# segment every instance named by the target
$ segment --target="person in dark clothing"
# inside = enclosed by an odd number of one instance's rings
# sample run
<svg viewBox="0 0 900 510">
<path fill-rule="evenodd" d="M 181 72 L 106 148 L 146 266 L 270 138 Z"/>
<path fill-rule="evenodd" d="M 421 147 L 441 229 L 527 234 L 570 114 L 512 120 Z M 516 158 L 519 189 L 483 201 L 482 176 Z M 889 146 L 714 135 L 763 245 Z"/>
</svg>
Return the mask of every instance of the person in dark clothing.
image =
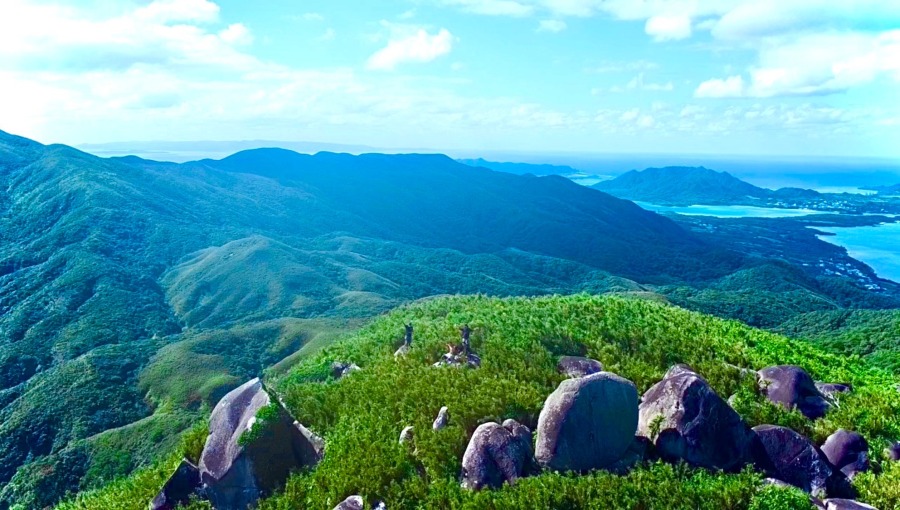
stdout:
<svg viewBox="0 0 900 510">
<path fill-rule="evenodd" d="M 407 347 L 411 346 L 413 338 L 413 327 L 412 323 L 405 324 L 405 336 L 404 343 Z"/>
</svg>

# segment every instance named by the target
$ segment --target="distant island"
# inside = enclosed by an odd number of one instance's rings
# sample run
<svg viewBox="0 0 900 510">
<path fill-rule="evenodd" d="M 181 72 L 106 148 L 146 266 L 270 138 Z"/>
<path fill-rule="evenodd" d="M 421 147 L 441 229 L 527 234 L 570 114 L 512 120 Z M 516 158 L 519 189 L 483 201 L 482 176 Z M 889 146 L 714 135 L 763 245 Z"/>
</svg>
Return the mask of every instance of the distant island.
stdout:
<svg viewBox="0 0 900 510">
<path fill-rule="evenodd" d="M 766 189 L 748 183 L 726 172 L 720 172 L 703 167 L 673 167 L 649 168 L 642 171 L 632 170 L 614 179 L 594 184 L 593 188 L 621 198 L 667 206 L 708 205 L 737 205 L 775 208 L 808 209 L 817 211 L 856 214 L 900 214 L 900 201 L 880 193 L 877 197 L 846 193 L 821 193 L 814 190 L 797 188 Z"/>
</svg>

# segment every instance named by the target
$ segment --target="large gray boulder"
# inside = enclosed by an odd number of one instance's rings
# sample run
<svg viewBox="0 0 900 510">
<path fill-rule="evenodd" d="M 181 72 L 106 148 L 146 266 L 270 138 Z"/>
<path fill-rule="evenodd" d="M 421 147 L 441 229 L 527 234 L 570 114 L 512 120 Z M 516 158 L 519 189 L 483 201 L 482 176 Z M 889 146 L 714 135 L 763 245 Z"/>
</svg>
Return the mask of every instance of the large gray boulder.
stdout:
<svg viewBox="0 0 900 510">
<path fill-rule="evenodd" d="M 853 390 L 851 384 L 835 383 L 815 382 L 816 387 L 822 395 L 828 398 L 834 398 L 836 395 L 844 393 L 849 393 Z"/>
<path fill-rule="evenodd" d="M 753 428 L 759 440 L 759 447 L 756 452 L 756 461 L 757 467 L 772 477 L 790 484 L 818 497 L 829 495 L 839 496 L 845 495 L 848 488 L 845 477 L 830 463 L 824 453 L 807 438 L 788 428 L 774 425 L 761 425 Z"/>
<path fill-rule="evenodd" d="M 532 434 L 528 428 L 513 420 L 506 420 L 502 425 L 492 422 L 480 425 L 475 431 L 464 454 L 462 462 L 462 487 L 471 490 L 479 490 L 486 487 L 498 488 L 505 482 L 513 484 L 521 477 L 525 475 L 532 458 Z"/>
<path fill-rule="evenodd" d="M 816 419 L 824 416 L 830 405 L 807 372 L 800 367 L 789 365 L 781 365 L 764 368 L 758 372 L 760 389 L 770 402 L 782 405 L 789 410 L 796 408 L 809 419 Z"/>
<path fill-rule="evenodd" d="M 260 498 L 283 486 L 291 471 L 317 464 L 323 455 L 324 444 L 309 431 L 294 421 L 278 402 L 272 400 L 258 379 L 253 379 L 227 394 L 215 407 L 210 418 L 210 432 L 201 455 L 199 467 L 202 482 L 206 487 L 206 494 L 216 509 L 244 509 L 254 504 Z"/>
<path fill-rule="evenodd" d="M 830 462 L 845 475 L 852 479 L 857 473 L 867 471 L 869 466 L 868 453 L 868 443 L 860 434 L 842 429 L 840 429 L 827 438 L 821 449 Z"/>
<path fill-rule="evenodd" d="M 198 468 L 184 458 L 174 472 L 167 481 L 161 490 L 151 502 L 149 506 L 150 510 L 173 510 L 179 506 L 188 504 L 192 495 L 196 494 L 200 486 L 200 474 Z"/>
<path fill-rule="evenodd" d="M 638 417 L 638 395 L 635 385 L 630 381 L 609 372 L 601 372 L 580 378 L 564 380 L 546 400 L 538 419 L 535 458 L 543 467 L 559 471 L 585 471 L 607 467 L 620 459 L 634 440 Z"/>
<path fill-rule="evenodd" d="M 657 455 L 668 461 L 684 461 L 693 466 L 730 471 L 736 471 L 752 460 L 752 448 L 756 437 L 741 418 L 709 385 L 703 378 L 685 366 L 676 366 L 667 373 L 667 377 L 653 386 L 644 394 L 639 409 L 638 435 L 648 438 L 655 446 Z"/>
<path fill-rule="evenodd" d="M 825 510 L 878 510 L 877 508 L 870 505 L 853 500 L 847 499 L 832 498 L 824 501 L 824 506 Z"/>
<path fill-rule="evenodd" d="M 575 378 L 582 377 L 603 371 L 603 365 L 598 361 L 590 358 L 574 356 L 562 356 L 557 365 L 557 370 L 566 377 Z"/>
</svg>

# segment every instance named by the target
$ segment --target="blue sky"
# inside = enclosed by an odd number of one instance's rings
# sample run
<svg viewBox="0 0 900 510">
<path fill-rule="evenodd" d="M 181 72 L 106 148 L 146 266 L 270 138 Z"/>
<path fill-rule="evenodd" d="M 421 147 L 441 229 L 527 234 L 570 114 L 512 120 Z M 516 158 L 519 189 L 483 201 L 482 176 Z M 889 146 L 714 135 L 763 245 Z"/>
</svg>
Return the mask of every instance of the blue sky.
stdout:
<svg viewBox="0 0 900 510">
<path fill-rule="evenodd" d="M 298 140 L 444 150 L 834 155 L 900 158 L 900 2 L 889 0 L 430 0 L 326 1 L 162 0 L 135 2 L 105 0 L 1 0 L 0 5 L 0 129 L 45 141 L 74 144 L 135 140 Z"/>
</svg>

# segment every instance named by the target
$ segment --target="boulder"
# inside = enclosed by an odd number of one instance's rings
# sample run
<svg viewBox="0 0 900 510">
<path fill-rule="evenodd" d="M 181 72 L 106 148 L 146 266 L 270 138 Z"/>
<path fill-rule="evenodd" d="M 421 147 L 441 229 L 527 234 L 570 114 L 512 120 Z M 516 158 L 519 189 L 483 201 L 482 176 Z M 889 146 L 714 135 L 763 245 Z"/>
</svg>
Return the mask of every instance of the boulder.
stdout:
<svg viewBox="0 0 900 510">
<path fill-rule="evenodd" d="M 603 371 L 603 365 L 598 361 L 590 358 L 573 356 L 562 356 L 557 365 L 557 370 L 566 377 L 575 378 L 582 377 Z"/>
<path fill-rule="evenodd" d="M 663 379 L 667 379 L 679 375 L 687 373 L 698 375 L 694 369 L 689 365 L 683 363 L 679 363 L 674 365 L 668 369 L 666 373 L 664 374 Z"/>
<path fill-rule="evenodd" d="M 885 453 L 891 461 L 900 461 L 900 442 L 899 442 L 892 445 L 885 449 Z"/>
<path fill-rule="evenodd" d="M 358 495 L 353 495 L 348 497 L 336 506 L 335 506 L 333 510 L 364 510 L 365 506 L 365 503 L 362 497 Z"/>
<path fill-rule="evenodd" d="M 826 397 L 833 398 L 835 395 L 843 393 L 848 393 L 852 391 L 852 387 L 850 384 L 834 383 L 815 382 L 815 386 L 819 391 L 822 394 Z"/>
<path fill-rule="evenodd" d="M 760 389 L 771 402 L 781 405 L 787 409 L 797 409 L 808 418 L 815 419 L 824 416 L 830 405 L 816 386 L 813 380 L 806 371 L 799 367 L 790 365 L 783 365 L 764 368 L 758 372 Z"/>
<path fill-rule="evenodd" d="M 538 463 L 547 468 L 559 471 L 584 471 L 607 467 L 621 458 L 629 446 L 633 443 L 638 419 L 638 397 L 635 385 L 630 381 L 609 372 L 601 372 L 580 378 L 564 380 L 546 400 L 538 419 L 535 457 Z"/>
<path fill-rule="evenodd" d="M 867 471 L 869 466 L 868 455 L 868 443 L 862 436 L 854 432 L 840 429 L 827 438 L 821 449 L 830 462 L 845 475 L 850 478 L 854 477 L 857 473 Z"/>
<path fill-rule="evenodd" d="M 736 412 L 716 393 L 702 377 L 687 368 L 676 366 L 669 370 L 668 376 L 653 386 L 644 394 L 639 409 L 638 435 L 648 438 L 655 445 L 658 456 L 668 461 L 684 461 L 693 466 L 730 471 L 736 471 L 752 460 L 751 453 L 755 435 Z"/>
<path fill-rule="evenodd" d="M 414 434 L 414 429 L 411 425 L 404 428 L 401 432 L 399 438 L 399 443 L 404 444 L 413 440 Z"/>
<path fill-rule="evenodd" d="M 870 505 L 853 500 L 847 499 L 832 498 L 824 501 L 824 506 L 825 510 L 877 510 L 876 508 Z"/>
<path fill-rule="evenodd" d="M 331 374 L 334 379 L 340 379 L 354 371 L 361 370 L 359 366 L 354 363 L 349 363 L 336 361 L 332 363 L 331 370 Z"/>
<path fill-rule="evenodd" d="M 464 454 L 462 462 L 462 487 L 471 490 L 479 490 L 485 487 L 499 488 L 505 482 L 513 484 L 525 474 L 530 465 L 532 457 L 532 435 L 529 429 L 514 420 L 506 420 L 502 425 L 492 422 L 480 425 L 475 431 Z"/>
<path fill-rule="evenodd" d="M 846 479 L 828 460 L 823 452 L 805 437 L 786 427 L 770 425 L 761 425 L 753 428 L 759 440 L 759 446 L 756 451 L 756 466 L 769 476 L 790 484 L 818 497 L 829 495 L 844 495 L 847 488 Z"/>
<path fill-rule="evenodd" d="M 242 509 L 252 505 L 260 498 L 283 486 L 291 471 L 317 464 L 323 454 L 324 443 L 308 430 L 293 420 L 280 404 L 272 400 L 258 379 L 253 379 L 227 394 L 214 408 L 209 423 L 210 432 L 201 455 L 199 466 L 201 481 L 206 487 L 206 494 L 215 508 L 225 509 L 236 508 Z"/>
<path fill-rule="evenodd" d="M 642 462 L 650 458 L 652 450 L 652 445 L 647 438 L 639 436 L 635 436 L 634 440 L 619 460 L 609 465 L 605 469 L 616 474 L 623 475 L 627 474 L 635 467 Z"/>
<path fill-rule="evenodd" d="M 150 510 L 173 510 L 180 505 L 187 505 L 192 495 L 196 494 L 200 486 L 200 473 L 198 468 L 186 459 L 183 459 L 179 465 L 164 485 L 161 490 L 151 502 L 149 506 Z"/>
<path fill-rule="evenodd" d="M 439 411 L 438 415 L 433 422 L 433 430 L 437 431 L 445 428 L 449 420 L 448 409 L 445 405 Z"/>
</svg>

